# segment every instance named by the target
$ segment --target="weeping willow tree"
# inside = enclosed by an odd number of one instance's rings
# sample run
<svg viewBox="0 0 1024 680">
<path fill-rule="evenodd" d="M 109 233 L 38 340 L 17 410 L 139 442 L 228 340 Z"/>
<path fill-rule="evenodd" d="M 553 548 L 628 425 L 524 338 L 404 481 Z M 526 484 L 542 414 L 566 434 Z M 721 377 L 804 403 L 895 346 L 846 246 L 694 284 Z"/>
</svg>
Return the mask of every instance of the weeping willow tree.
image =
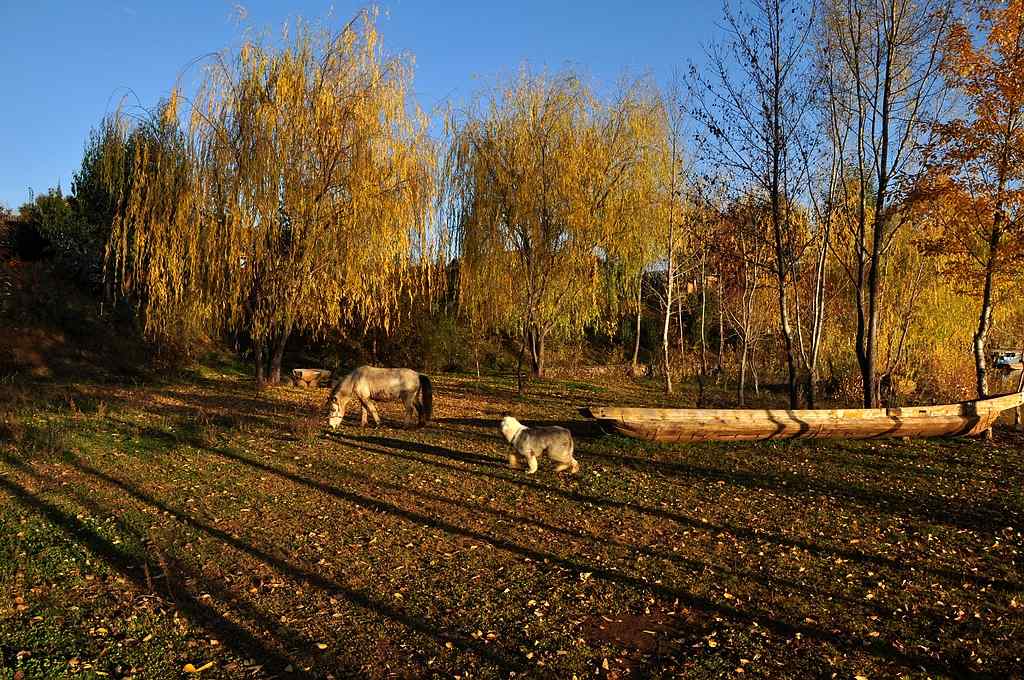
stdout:
<svg viewBox="0 0 1024 680">
<path fill-rule="evenodd" d="M 446 125 L 451 138 L 445 169 L 447 220 L 460 265 L 460 300 L 473 318 L 482 319 L 491 327 L 520 335 L 534 376 L 543 376 L 545 340 L 553 333 L 576 334 L 600 315 L 602 262 L 630 227 L 645 223 L 642 195 L 649 149 L 659 130 L 656 102 L 649 101 L 640 90 L 627 92 L 604 105 L 574 73 L 534 76 L 524 71 L 513 81 L 475 102 L 461 117 L 450 116 Z"/>
<path fill-rule="evenodd" d="M 632 119 L 629 123 L 641 133 L 635 140 L 639 154 L 611 198 L 605 214 L 611 219 L 604 249 L 606 256 L 606 289 L 610 291 L 607 314 L 617 319 L 628 313 L 635 323 L 631 363 L 634 373 L 638 370 L 642 317 L 644 306 L 644 280 L 651 270 L 664 261 L 667 270 L 671 270 L 676 243 L 672 235 L 679 226 L 678 220 L 681 203 L 683 178 L 679 171 L 680 160 L 682 107 L 675 90 L 671 89 L 664 95 L 648 82 L 640 82 L 627 89 L 613 105 L 613 110 Z"/>
<path fill-rule="evenodd" d="M 433 202 L 434 151 L 426 135 L 427 118 L 408 101 L 412 70 L 409 60 L 384 56 L 372 13 L 363 12 L 336 35 L 299 23 L 278 42 L 248 41 L 237 53 L 214 59 L 196 96 L 189 103 L 176 91 L 160 114 L 165 126 L 175 131 L 172 142 L 143 145 L 135 151 L 133 183 L 117 215 L 109 256 L 124 287 L 141 299 L 147 331 L 161 337 L 182 323 L 249 335 L 253 343 L 258 383 L 264 380 L 264 357 L 272 347 L 270 381 L 279 379 L 281 358 L 289 335 L 296 330 L 315 334 L 354 318 L 386 329 L 395 323 L 403 296 L 425 268 L 413 265 L 410 255 L 415 244 L 421 259 L 429 258 L 428 212 Z"/>
</svg>

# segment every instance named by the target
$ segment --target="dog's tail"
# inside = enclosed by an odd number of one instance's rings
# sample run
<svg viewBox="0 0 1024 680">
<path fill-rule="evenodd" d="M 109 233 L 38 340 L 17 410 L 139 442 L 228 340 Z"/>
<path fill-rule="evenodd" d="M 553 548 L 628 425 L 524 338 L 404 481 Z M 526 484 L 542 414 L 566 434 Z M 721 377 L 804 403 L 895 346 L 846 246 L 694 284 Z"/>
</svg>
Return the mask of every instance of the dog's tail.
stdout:
<svg viewBox="0 0 1024 680">
<path fill-rule="evenodd" d="M 425 426 L 432 416 L 432 384 L 428 376 L 419 373 L 420 389 L 417 398 L 417 409 L 419 417 L 419 427 Z"/>
</svg>

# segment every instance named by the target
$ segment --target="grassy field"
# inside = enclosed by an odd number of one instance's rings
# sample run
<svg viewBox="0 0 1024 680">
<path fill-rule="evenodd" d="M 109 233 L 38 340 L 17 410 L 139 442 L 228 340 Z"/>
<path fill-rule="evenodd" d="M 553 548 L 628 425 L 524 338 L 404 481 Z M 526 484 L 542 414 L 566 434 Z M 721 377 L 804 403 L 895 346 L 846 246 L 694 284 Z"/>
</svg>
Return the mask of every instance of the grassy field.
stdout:
<svg viewBox="0 0 1024 680">
<path fill-rule="evenodd" d="M 577 419 L 576 407 L 589 403 L 659 403 L 655 385 L 612 381 L 599 385 L 562 381 L 539 383 L 520 399 L 510 378 L 438 376 L 435 421 L 424 430 L 399 430 L 400 405 L 384 405 L 385 426 L 361 430 L 352 418 L 335 433 L 323 433 L 318 412 L 326 391 L 277 388 L 257 394 L 237 368 L 223 364 L 201 367 L 170 382 L 6 383 L 0 426 L 0 678 L 129 677 L 290 677 L 802 677 L 1006 677 L 1019 674 L 1024 654 L 1024 491 L 1024 439 L 1002 431 L 995 445 L 963 440 L 657 446 L 599 434 Z M 508 410 L 531 423 L 568 421 L 576 432 L 581 474 L 557 477 L 547 464 L 534 477 L 508 469 L 496 422 Z"/>
</svg>

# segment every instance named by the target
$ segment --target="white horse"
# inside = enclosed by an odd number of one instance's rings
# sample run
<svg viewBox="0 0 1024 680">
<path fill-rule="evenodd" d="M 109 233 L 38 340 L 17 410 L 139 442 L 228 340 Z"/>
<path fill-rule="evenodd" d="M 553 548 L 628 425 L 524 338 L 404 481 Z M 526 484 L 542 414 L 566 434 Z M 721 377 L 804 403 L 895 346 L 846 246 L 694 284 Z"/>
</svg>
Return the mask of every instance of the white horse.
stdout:
<svg viewBox="0 0 1024 680">
<path fill-rule="evenodd" d="M 419 427 L 425 426 L 432 414 L 432 385 L 428 377 L 410 369 L 361 366 L 352 371 L 335 385 L 328 400 L 328 422 L 331 428 L 335 428 L 343 421 L 349 400 L 357 399 L 361 406 L 361 426 L 367 426 L 367 414 L 369 411 L 378 427 L 381 422 L 373 399 L 383 401 L 401 399 L 406 407 L 406 426 L 412 426 L 417 418 Z"/>
</svg>

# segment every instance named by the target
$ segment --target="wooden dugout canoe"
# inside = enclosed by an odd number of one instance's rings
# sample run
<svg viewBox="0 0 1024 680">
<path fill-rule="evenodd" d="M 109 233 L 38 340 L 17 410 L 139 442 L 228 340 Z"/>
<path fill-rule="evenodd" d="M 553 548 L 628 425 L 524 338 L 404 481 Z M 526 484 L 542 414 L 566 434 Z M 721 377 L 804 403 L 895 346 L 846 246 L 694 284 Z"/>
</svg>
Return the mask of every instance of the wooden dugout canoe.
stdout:
<svg viewBox="0 0 1024 680">
<path fill-rule="evenodd" d="M 897 408 L 792 410 L 784 409 L 676 409 L 593 407 L 582 409 L 583 414 L 626 436 L 661 442 L 731 441 L 798 438 L 851 438 L 966 436 L 981 434 L 994 423 L 1001 413 L 1024 404 L 1024 391 L 990 398 L 954 404 Z"/>
</svg>

